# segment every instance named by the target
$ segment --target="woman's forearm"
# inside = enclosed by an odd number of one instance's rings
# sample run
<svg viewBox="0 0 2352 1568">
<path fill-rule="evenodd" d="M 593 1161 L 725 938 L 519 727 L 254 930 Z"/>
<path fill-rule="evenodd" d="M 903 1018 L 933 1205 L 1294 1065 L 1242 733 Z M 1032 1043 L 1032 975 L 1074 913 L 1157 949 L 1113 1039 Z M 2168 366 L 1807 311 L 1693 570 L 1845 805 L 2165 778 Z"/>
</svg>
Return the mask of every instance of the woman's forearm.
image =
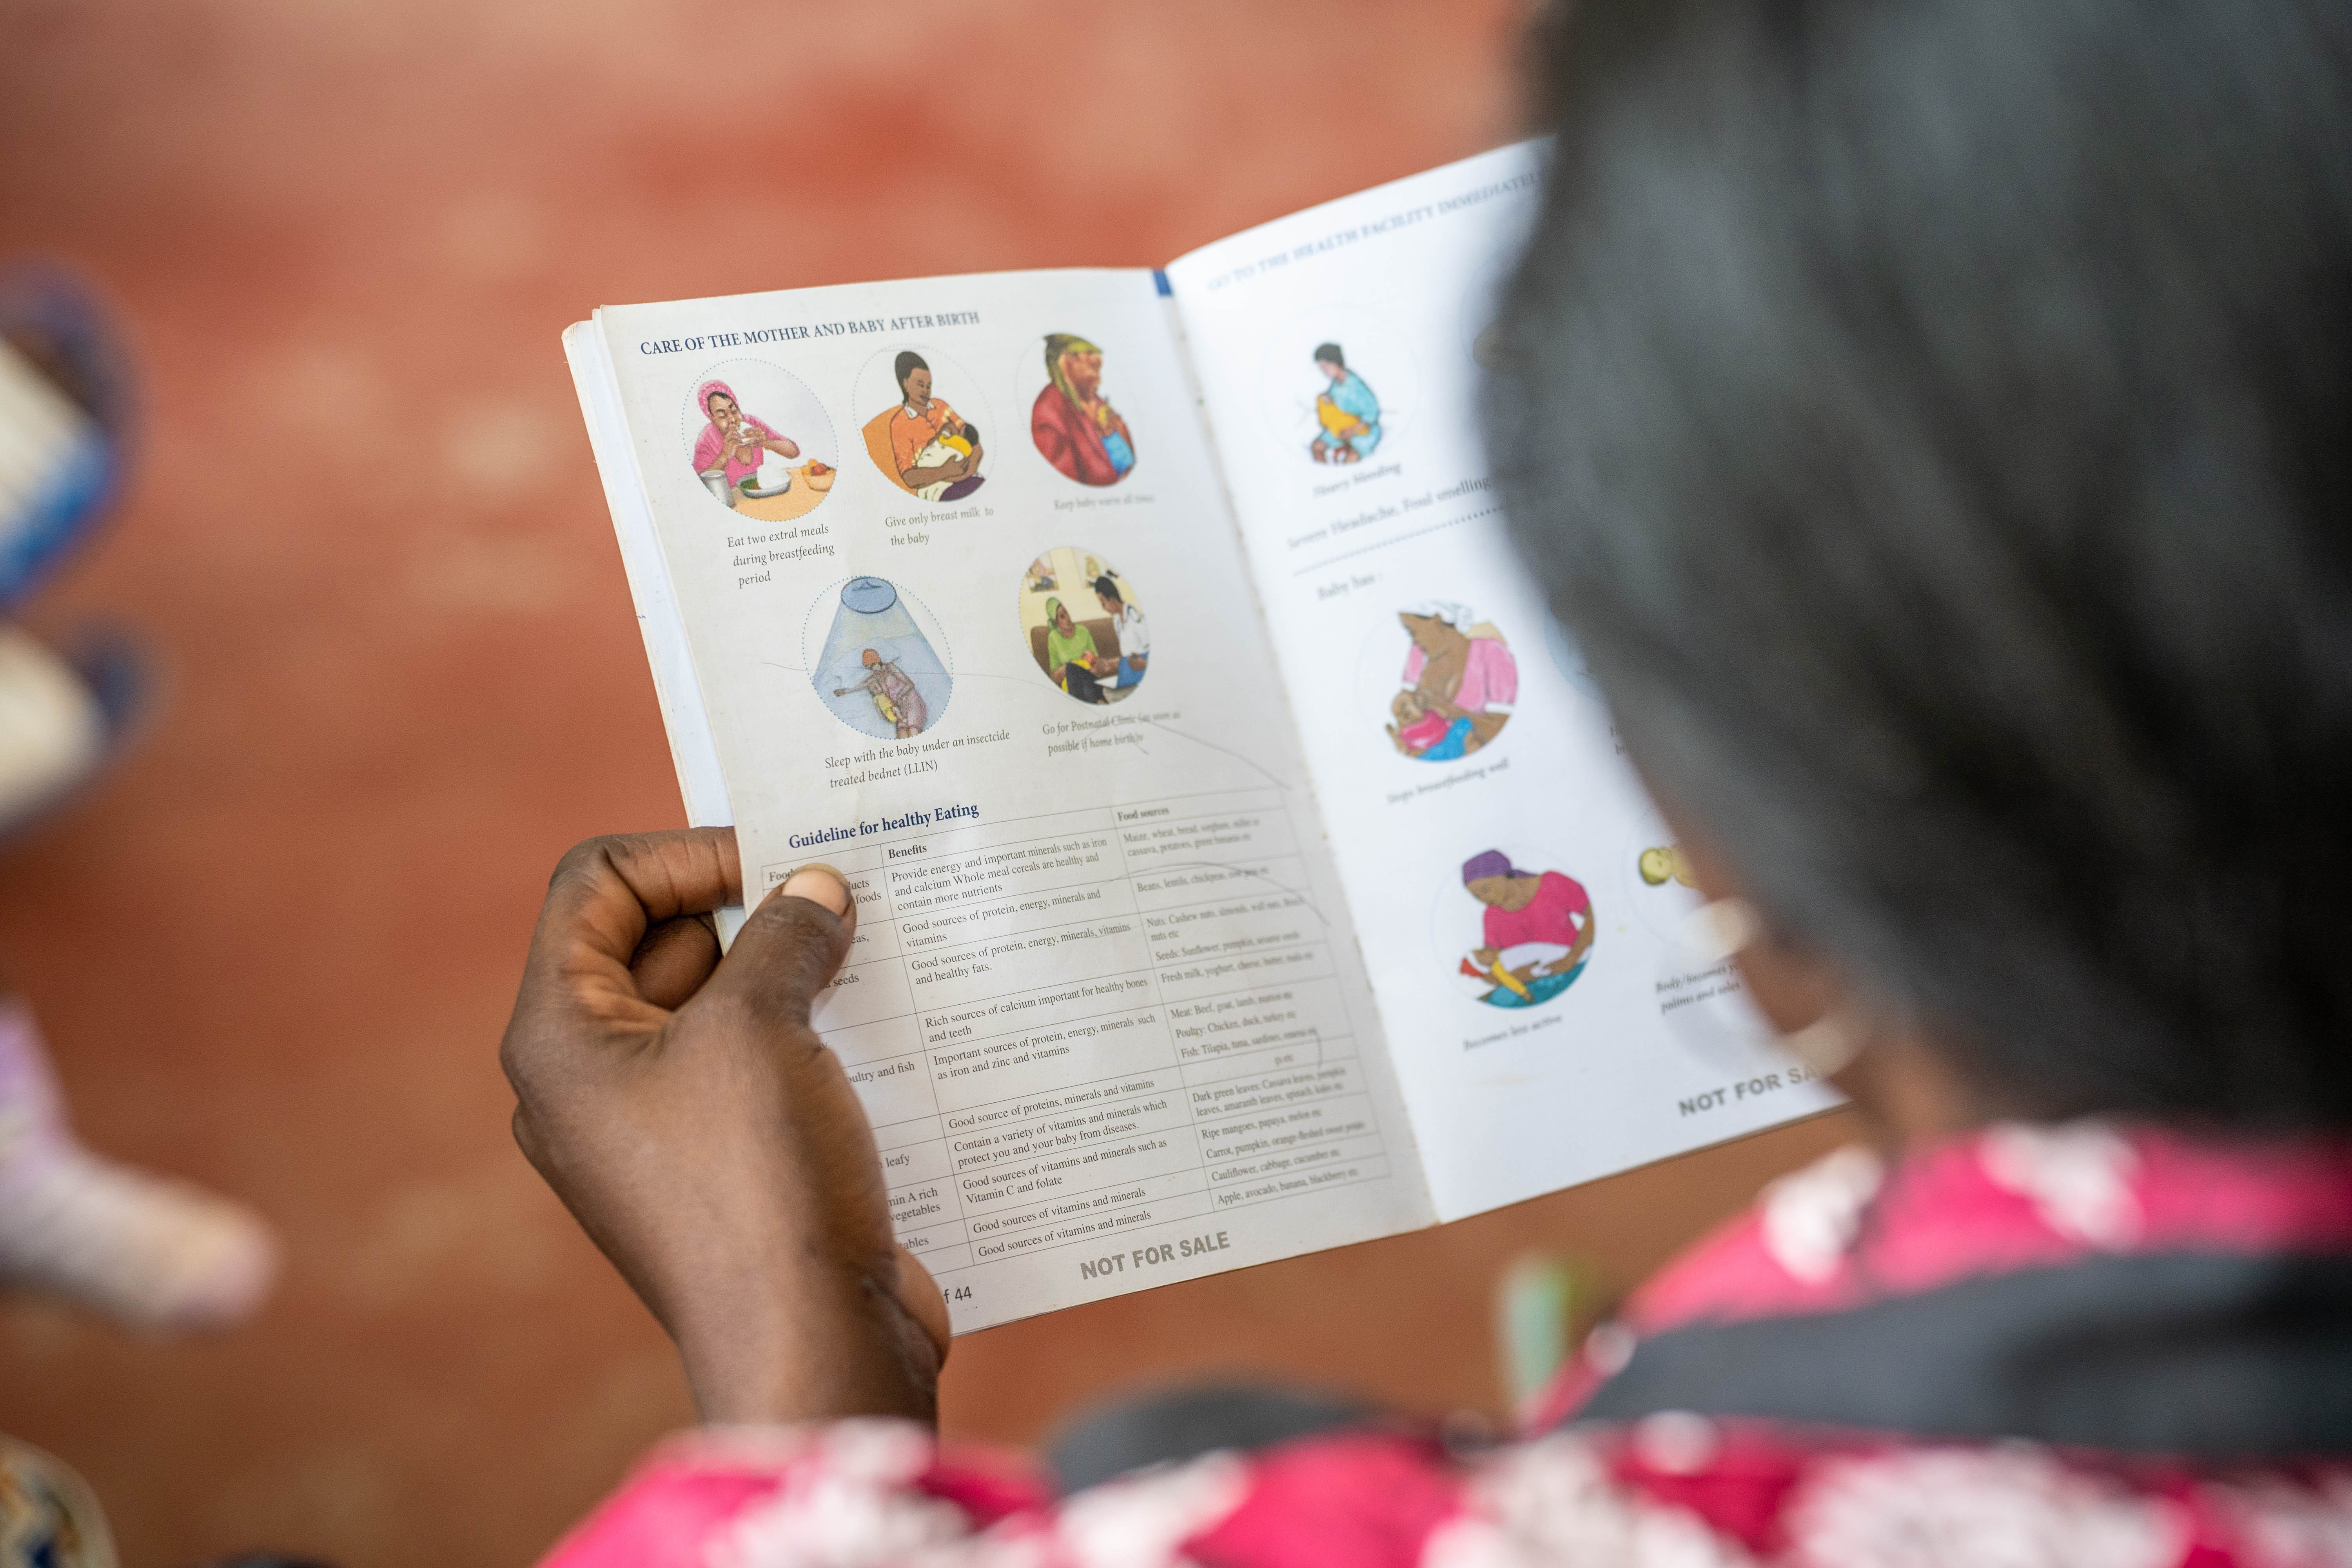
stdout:
<svg viewBox="0 0 2352 1568">
<path fill-rule="evenodd" d="M 825 1259 L 813 1247 L 765 1277 L 778 1284 L 739 1301 L 706 1300 L 697 1304 L 695 1323 L 680 1325 L 677 1342 L 700 1417 L 707 1425 L 777 1424 L 857 1415 L 894 1415 L 928 1423 L 935 1421 L 940 1356 L 929 1334 L 898 1300 L 892 1279 L 878 1277 L 889 1263 L 859 1269 Z"/>
</svg>

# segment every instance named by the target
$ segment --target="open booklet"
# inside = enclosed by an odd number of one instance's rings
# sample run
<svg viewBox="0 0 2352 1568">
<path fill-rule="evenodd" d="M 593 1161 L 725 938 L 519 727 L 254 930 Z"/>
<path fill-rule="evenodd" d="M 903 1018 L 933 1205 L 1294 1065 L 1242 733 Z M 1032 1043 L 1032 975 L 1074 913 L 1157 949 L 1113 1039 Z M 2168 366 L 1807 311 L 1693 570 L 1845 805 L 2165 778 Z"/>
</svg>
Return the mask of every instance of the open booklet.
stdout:
<svg viewBox="0 0 2352 1568">
<path fill-rule="evenodd" d="M 735 825 L 751 898 L 813 860 L 839 868 L 859 901 L 856 945 L 815 1019 L 872 1115 L 900 1237 L 936 1275 L 960 1331 L 1146 1287 L 1454 1219 L 1824 1109 L 1835 1097 L 1774 1048 L 1730 970 L 1676 940 L 1696 902 L 1675 847 L 1627 772 L 1594 686 L 1504 540 L 1475 421 L 1476 359 L 1495 287 L 1533 212 L 1542 146 L 1500 150 L 1268 224 L 1152 269 L 1046 271 L 886 282 L 601 310 L 564 339 L 615 523 L 691 821 Z"/>
</svg>

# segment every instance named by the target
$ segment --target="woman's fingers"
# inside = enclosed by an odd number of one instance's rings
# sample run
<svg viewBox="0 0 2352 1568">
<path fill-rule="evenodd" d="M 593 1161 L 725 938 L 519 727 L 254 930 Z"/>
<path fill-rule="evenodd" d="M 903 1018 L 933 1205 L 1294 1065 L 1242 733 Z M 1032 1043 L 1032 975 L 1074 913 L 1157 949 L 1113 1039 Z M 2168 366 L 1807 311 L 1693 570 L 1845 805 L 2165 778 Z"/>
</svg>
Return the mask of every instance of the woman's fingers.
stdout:
<svg viewBox="0 0 2352 1568">
<path fill-rule="evenodd" d="M 552 879 L 534 939 L 534 948 L 586 946 L 625 963 L 635 953 L 648 927 L 677 917 L 701 914 L 740 900 L 741 878 L 732 826 L 605 837 L 583 841 L 562 858 Z"/>
<path fill-rule="evenodd" d="M 740 998 L 766 1019 L 804 1028 L 816 996 L 832 980 L 847 953 L 856 926 L 855 903 L 845 879 L 827 866 L 803 866 L 753 910 L 705 988 L 706 996 Z"/>
<path fill-rule="evenodd" d="M 740 879 L 731 827 L 594 838 L 574 847 L 559 863 L 539 920 L 502 1054 L 510 1078 L 524 1090 L 551 1042 L 575 1038 L 584 1016 L 606 1030 L 657 1030 L 666 1004 L 650 1004 L 634 967 L 650 930 L 679 918 L 704 913 L 740 898 Z M 688 954 L 671 948 L 663 942 L 656 981 L 667 993 L 683 984 L 678 963 Z"/>
<path fill-rule="evenodd" d="M 639 994 L 653 1006 L 674 1011 L 689 999 L 710 975 L 721 957 L 716 929 L 708 915 L 677 917 L 652 926 L 640 943 L 629 967 Z"/>
</svg>

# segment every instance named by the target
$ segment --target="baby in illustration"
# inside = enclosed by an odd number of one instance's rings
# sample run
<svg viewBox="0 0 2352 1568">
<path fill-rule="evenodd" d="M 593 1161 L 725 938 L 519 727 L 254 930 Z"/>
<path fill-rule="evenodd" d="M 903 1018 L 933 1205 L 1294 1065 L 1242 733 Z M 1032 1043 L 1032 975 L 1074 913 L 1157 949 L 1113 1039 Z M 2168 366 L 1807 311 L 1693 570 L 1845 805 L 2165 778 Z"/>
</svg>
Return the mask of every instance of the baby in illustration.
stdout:
<svg viewBox="0 0 2352 1568">
<path fill-rule="evenodd" d="M 1388 728 L 1392 740 L 1402 752 L 1425 760 L 1452 760 L 1463 757 L 1472 724 L 1466 717 L 1447 718 L 1432 710 L 1419 690 L 1406 689 L 1397 692 L 1390 708 L 1394 721 Z"/>
<path fill-rule="evenodd" d="M 774 487 L 761 488 L 758 470 L 769 452 L 787 458 L 799 456 L 799 445 L 759 418 L 744 412 L 730 386 L 725 382 L 710 379 L 698 388 L 695 400 L 709 420 L 696 445 L 692 461 L 698 476 L 715 499 L 733 510 L 740 495 L 758 500 L 783 494 L 792 485 L 789 473 Z"/>
<path fill-rule="evenodd" d="M 902 395 L 902 405 L 887 416 L 886 437 L 891 453 L 893 470 L 904 487 L 926 501 L 956 500 L 978 489 L 983 481 L 977 472 L 982 454 L 978 430 L 943 400 L 933 395 L 933 374 L 923 356 L 909 350 L 897 354 L 893 371 Z"/>
<path fill-rule="evenodd" d="M 1527 1007 L 1543 1004 L 1568 988 L 1581 973 L 1593 943 L 1596 927 L 1589 894 L 1580 882 L 1559 871 L 1528 872 L 1516 868 L 1504 851 L 1487 850 L 1467 859 L 1462 868 L 1463 886 L 1484 906 L 1480 945 L 1460 962 L 1460 973 L 1488 986 L 1478 999 L 1496 1007 Z"/>
<path fill-rule="evenodd" d="M 866 672 L 865 679 L 850 687 L 835 689 L 834 695 L 839 698 L 862 689 L 870 696 L 885 722 L 892 725 L 898 739 L 908 739 L 919 735 L 928 724 L 927 704 L 910 678 L 893 661 L 884 659 L 877 650 L 868 647 L 860 657 Z"/>
<path fill-rule="evenodd" d="M 1696 882 L 1677 844 L 1643 849 L 1637 859 L 1637 869 L 1643 882 L 1650 887 L 1660 887 L 1671 880 L 1685 888 L 1696 888 Z"/>
</svg>

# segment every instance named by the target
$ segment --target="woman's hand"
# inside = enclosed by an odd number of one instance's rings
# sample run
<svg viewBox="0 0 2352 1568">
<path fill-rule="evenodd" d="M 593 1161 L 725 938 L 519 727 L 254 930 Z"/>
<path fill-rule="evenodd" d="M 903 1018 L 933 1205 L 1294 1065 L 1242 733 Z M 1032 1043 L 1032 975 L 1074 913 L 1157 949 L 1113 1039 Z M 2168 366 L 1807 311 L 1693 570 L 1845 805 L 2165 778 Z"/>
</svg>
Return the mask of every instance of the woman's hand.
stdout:
<svg viewBox="0 0 2352 1568">
<path fill-rule="evenodd" d="M 524 1152 L 677 1342 L 703 1419 L 712 1422 L 781 1421 L 882 1413 L 930 1420 L 949 1331 L 945 1310 L 927 1270 L 892 1240 L 883 1177 L 869 1126 L 837 1060 L 809 1026 L 810 1006 L 846 954 L 856 920 L 849 890 L 829 869 L 805 867 L 753 911 L 724 960 L 705 914 L 742 896 L 733 830 L 702 829 L 588 840 L 560 862 L 539 921 L 500 1057 L 519 1100 L 513 1129 Z"/>
</svg>

